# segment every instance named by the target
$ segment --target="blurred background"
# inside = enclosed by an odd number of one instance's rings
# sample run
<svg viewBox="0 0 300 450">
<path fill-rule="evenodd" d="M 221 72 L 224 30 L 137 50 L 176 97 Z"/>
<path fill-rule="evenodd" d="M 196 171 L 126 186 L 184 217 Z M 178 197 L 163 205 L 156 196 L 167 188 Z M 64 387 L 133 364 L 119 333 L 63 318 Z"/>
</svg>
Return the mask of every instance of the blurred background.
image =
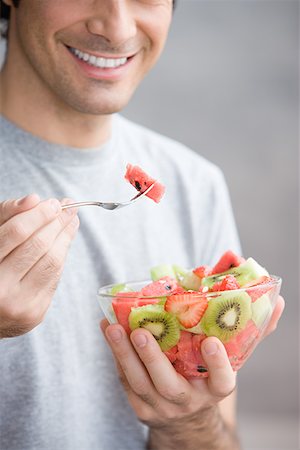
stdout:
<svg viewBox="0 0 300 450">
<path fill-rule="evenodd" d="M 125 112 L 125 116 L 182 142 L 221 167 L 227 178 L 245 257 L 253 256 L 273 273 L 283 277 L 282 292 L 286 301 L 286 310 L 276 332 L 259 346 L 239 374 L 238 381 L 239 398 L 238 403 L 240 435 L 244 450 L 299 450 L 299 341 L 298 330 L 299 308 L 299 200 L 298 196 L 299 164 L 298 146 L 299 142 L 299 2 L 295 0 L 179 0 L 171 31 L 164 55 L 156 67 L 141 86 Z M 0 58 L 4 47 L 2 42 Z"/>
<path fill-rule="evenodd" d="M 238 376 L 240 434 L 244 450 L 299 450 L 299 351 L 298 344 L 299 274 L 298 247 L 299 213 L 298 183 L 299 105 L 299 1 L 288 0 L 179 0 L 167 46 L 160 62 L 137 92 L 125 113 L 127 117 L 180 141 L 217 164 L 223 169 L 228 183 L 245 256 L 253 256 L 273 273 L 283 277 L 282 292 L 286 301 L 286 309 L 277 331 L 260 345 Z"/>
</svg>

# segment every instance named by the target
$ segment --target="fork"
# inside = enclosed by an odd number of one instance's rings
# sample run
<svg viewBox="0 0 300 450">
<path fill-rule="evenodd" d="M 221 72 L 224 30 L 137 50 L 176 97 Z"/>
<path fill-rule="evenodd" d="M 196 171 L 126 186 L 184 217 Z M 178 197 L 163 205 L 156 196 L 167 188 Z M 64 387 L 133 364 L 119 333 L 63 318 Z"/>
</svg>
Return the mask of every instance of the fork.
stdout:
<svg viewBox="0 0 300 450">
<path fill-rule="evenodd" d="M 98 206 L 108 210 L 113 210 L 121 208 L 129 205 L 135 202 L 145 196 L 153 187 L 155 183 L 151 185 L 143 192 L 138 193 L 136 196 L 125 202 L 102 202 L 94 201 L 80 202 L 63 205 L 62 206 L 62 210 L 75 207 L 88 206 Z"/>
</svg>

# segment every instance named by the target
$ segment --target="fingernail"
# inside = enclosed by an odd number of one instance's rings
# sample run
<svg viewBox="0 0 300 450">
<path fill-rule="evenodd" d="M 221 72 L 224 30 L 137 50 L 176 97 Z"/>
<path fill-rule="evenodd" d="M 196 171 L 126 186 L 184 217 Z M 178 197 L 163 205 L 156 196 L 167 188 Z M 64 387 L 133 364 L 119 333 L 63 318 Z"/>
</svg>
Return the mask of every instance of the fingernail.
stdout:
<svg viewBox="0 0 300 450">
<path fill-rule="evenodd" d="M 114 330 L 109 330 L 107 333 L 110 340 L 116 343 L 120 342 L 122 339 L 122 332 L 118 329 L 112 329 Z"/>
<path fill-rule="evenodd" d="M 55 213 L 57 213 L 61 211 L 61 206 L 59 201 L 55 199 L 51 199 L 50 202 L 50 204 L 53 209 Z"/>
<path fill-rule="evenodd" d="M 133 336 L 133 340 L 136 346 L 140 348 L 145 347 L 147 343 L 147 338 L 144 334 L 140 334 L 140 333 Z"/>
<path fill-rule="evenodd" d="M 208 343 L 204 343 L 204 350 L 207 355 L 213 355 L 217 353 L 218 349 L 218 345 L 216 343 L 212 342 L 206 342 Z"/>
<path fill-rule="evenodd" d="M 28 195 L 25 196 L 17 200 L 16 203 L 18 206 L 23 205 L 21 204 L 25 203 L 26 199 L 30 196 Z"/>
</svg>

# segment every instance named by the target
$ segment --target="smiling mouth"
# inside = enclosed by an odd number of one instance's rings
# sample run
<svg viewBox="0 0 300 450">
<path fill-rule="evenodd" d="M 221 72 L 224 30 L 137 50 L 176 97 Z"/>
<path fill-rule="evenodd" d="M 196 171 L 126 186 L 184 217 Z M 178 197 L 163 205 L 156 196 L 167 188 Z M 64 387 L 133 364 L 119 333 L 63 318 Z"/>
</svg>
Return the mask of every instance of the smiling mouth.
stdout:
<svg viewBox="0 0 300 450">
<path fill-rule="evenodd" d="M 117 68 L 127 63 L 133 56 L 127 57 L 111 58 L 99 57 L 95 55 L 85 52 L 83 52 L 78 49 L 71 47 L 67 47 L 70 52 L 80 60 L 82 60 L 88 64 L 94 67 L 105 69 Z"/>
</svg>

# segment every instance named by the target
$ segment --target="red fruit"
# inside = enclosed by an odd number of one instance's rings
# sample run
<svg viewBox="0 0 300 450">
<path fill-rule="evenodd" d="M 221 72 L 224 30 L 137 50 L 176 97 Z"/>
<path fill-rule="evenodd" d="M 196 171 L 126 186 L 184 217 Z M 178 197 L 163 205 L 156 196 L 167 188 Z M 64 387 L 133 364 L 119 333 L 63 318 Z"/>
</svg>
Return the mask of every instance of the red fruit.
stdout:
<svg viewBox="0 0 300 450">
<path fill-rule="evenodd" d="M 164 296 L 177 292 L 177 291 L 179 287 L 176 279 L 173 278 L 168 276 L 165 276 L 158 280 L 149 284 L 143 288 L 141 289 L 140 294 L 142 296 Z"/>
<path fill-rule="evenodd" d="M 226 275 L 223 280 L 215 283 L 212 288 L 212 291 L 223 291 L 239 289 L 241 287 L 234 276 L 229 274 L 230 275 Z"/>
<path fill-rule="evenodd" d="M 180 295 L 172 295 L 167 298 L 165 305 L 165 310 L 172 313 L 176 315 L 178 320 L 186 328 L 190 328 L 194 326 L 199 322 L 203 315 L 208 305 L 208 301 L 206 297 L 193 294 L 194 293 L 189 294 L 187 293 Z"/>
<path fill-rule="evenodd" d="M 163 353 L 167 356 L 171 363 L 174 363 L 177 358 L 177 355 L 178 349 L 177 345 L 173 347 L 167 351 L 166 351 Z"/>
<path fill-rule="evenodd" d="M 239 266 L 241 263 L 246 262 L 244 258 L 235 254 L 235 253 L 230 250 L 228 250 L 222 255 L 220 259 L 217 263 L 213 268 L 211 274 L 216 274 L 224 272 L 230 269 L 230 268 Z"/>
<path fill-rule="evenodd" d="M 237 335 L 227 343 L 224 346 L 229 357 L 231 361 L 236 361 L 245 360 L 251 350 L 254 343 L 258 337 L 260 332 L 252 320 L 249 320 L 245 329 L 243 330 Z"/>
<path fill-rule="evenodd" d="M 128 292 L 118 292 L 118 293 L 114 295 L 119 298 L 122 298 L 122 300 L 126 301 L 127 298 L 130 302 L 132 297 L 139 297 L 140 293 L 136 291 L 130 291 Z"/>
<path fill-rule="evenodd" d="M 249 287 L 251 288 L 247 290 L 246 291 L 251 298 L 252 302 L 254 302 L 264 294 L 271 290 L 272 290 L 273 286 L 270 283 L 271 280 L 272 282 L 272 278 L 267 276 L 261 276 L 261 277 L 255 280 L 244 285 L 244 288 Z"/>
<path fill-rule="evenodd" d="M 192 333 L 181 331 L 181 336 L 179 341 L 177 345 L 178 349 L 174 365 L 175 370 L 186 378 L 190 378 L 194 377 L 201 378 L 206 377 L 207 375 L 206 365 L 201 355 L 200 349 L 201 343 L 206 337 L 205 335 L 193 335 Z"/>
<path fill-rule="evenodd" d="M 126 167 L 125 179 L 131 183 L 139 192 L 144 192 L 150 185 L 154 184 L 153 188 L 149 191 L 146 195 L 153 200 L 158 203 L 163 196 L 165 192 L 165 188 L 162 184 L 151 177 L 147 174 L 138 166 L 134 166 L 128 163 Z"/>
<path fill-rule="evenodd" d="M 158 302 L 158 299 L 142 299 L 136 298 L 136 300 L 128 298 L 124 298 L 121 295 L 121 298 L 114 298 L 112 302 L 112 306 L 116 316 L 118 323 L 122 325 L 127 333 L 130 334 L 131 330 L 128 323 L 128 318 L 131 311 L 131 308 L 135 308 L 140 306 L 144 306 L 150 304 L 154 304 Z M 120 297 L 120 292 L 117 296 Z M 132 292 L 128 294 L 133 294 Z"/>
<path fill-rule="evenodd" d="M 203 265 L 198 267 L 193 270 L 193 273 L 200 278 L 203 278 L 208 276 L 211 275 L 212 271 L 211 267 L 207 265 Z"/>
</svg>

